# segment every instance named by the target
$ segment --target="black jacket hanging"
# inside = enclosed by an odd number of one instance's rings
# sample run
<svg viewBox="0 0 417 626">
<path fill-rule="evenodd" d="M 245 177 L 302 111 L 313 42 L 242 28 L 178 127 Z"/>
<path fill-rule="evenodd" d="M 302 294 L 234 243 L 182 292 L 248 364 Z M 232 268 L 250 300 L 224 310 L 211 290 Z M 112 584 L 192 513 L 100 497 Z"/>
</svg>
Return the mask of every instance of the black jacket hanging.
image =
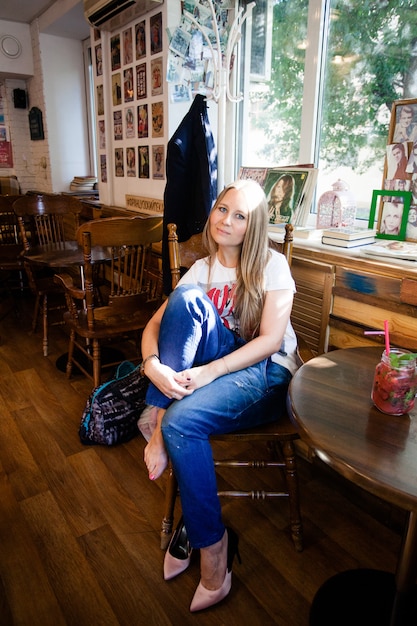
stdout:
<svg viewBox="0 0 417 626">
<path fill-rule="evenodd" d="M 167 224 L 173 222 L 177 224 L 178 241 L 184 241 L 193 235 L 202 231 L 208 215 L 217 196 L 217 153 L 207 113 L 207 105 L 205 97 L 199 94 L 195 98 L 189 110 L 168 143 L 167 150 L 166 171 L 167 181 L 164 194 L 164 223 L 162 247 L 164 293 L 169 294 L 171 290 L 171 277 L 169 267 L 167 229 Z"/>
</svg>

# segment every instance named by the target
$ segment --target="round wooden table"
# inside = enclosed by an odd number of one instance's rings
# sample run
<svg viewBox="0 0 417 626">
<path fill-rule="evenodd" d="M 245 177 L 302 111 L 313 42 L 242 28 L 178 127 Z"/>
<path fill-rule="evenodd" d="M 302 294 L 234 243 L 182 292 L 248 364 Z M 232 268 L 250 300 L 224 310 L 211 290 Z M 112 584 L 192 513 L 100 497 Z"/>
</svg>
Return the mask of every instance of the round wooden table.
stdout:
<svg viewBox="0 0 417 626">
<path fill-rule="evenodd" d="M 83 249 L 77 242 L 72 240 L 64 242 L 47 244 L 33 247 L 24 253 L 24 258 L 32 263 L 45 266 L 52 268 L 63 268 L 73 266 L 81 266 L 84 262 Z M 111 258 L 109 250 L 100 246 L 95 246 L 92 250 L 92 262 L 103 262 Z"/>
<path fill-rule="evenodd" d="M 402 548 L 399 556 L 396 574 L 392 576 L 394 595 L 389 616 L 384 623 L 393 626 L 417 625 L 416 606 L 417 546 L 417 407 L 409 415 L 391 416 L 382 413 L 372 404 L 371 391 L 375 368 L 380 359 L 383 347 L 336 350 L 310 360 L 299 369 L 291 381 L 288 397 L 288 409 L 299 429 L 301 437 L 314 449 L 318 457 L 350 481 L 383 499 L 408 511 L 408 521 L 405 529 Z M 328 622 L 324 616 L 320 626 L 326 626 Z M 371 578 L 374 570 L 366 570 Z M 335 589 L 330 586 L 329 593 L 335 593 Z M 360 583 L 363 588 L 363 570 Z M 385 592 L 381 589 L 380 601 Z M 375 578 L 382 573 L 374 572 Z M 346 585 L 346 579 L 340 583 Z M 377 626 L 384 626 L 381 621 Z"/>
</svg>

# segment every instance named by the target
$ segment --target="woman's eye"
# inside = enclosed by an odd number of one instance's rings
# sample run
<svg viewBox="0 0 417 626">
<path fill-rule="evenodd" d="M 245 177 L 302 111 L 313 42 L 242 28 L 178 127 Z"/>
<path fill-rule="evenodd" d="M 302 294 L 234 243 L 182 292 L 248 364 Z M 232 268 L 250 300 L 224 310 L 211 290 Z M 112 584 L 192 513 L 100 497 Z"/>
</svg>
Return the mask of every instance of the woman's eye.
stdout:
<svg viewBox="0 0 417 626">
<path fill-rule="evenodd" d="M 223 213 L 226 212 L 226 208 L 222 206 L 220 206 L 219 205 L 218 210 Z"/>
<path fill-rule="evenodd" d="M 236 215 L 237 219 L 242 220 L 246 219 L 245 218 L 245 215 L 238 213 Z"/>
</svg>

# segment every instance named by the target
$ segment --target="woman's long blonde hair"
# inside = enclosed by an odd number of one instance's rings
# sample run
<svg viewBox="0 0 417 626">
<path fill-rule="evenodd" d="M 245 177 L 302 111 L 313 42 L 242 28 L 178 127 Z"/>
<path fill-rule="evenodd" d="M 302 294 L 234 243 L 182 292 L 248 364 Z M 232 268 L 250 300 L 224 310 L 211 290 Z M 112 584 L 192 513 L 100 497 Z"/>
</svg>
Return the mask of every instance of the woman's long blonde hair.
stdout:
<svg viewBox="0 0 417 626">
<path fill-rule="evenodd" d="M 242 243 L 241 252 L 236 270 L 237 276 L 237 282 L 234 309 L 234 313 L 239 323 L 239 330 L 241 337 L 248 341 L 258 335 L 265 296 L 265 270 L 269 258 L 268 239 L 268 208 L 265 194 L 259 184 L 252 180 L 239 180 L 230 184 L 221 192 L 213 206 L 212 211 L 216 210 L 226 193 L 231 189 L 237 189 L 244 197 L 248 214 L 248 224 L 244 239 Z M 208 218 L 203 233 L 203 243 L 209 252 L 211 265 L 215 257 L 218 247 L 211 235 L 209 225 L 210 220 Z"/>
</svg>

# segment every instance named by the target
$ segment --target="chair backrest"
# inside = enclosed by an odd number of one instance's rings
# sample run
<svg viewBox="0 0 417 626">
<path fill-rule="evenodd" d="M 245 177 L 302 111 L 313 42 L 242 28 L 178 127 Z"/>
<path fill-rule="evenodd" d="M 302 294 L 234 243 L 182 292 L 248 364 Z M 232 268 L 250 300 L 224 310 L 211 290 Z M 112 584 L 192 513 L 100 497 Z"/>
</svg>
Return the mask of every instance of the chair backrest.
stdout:
<svg viewBox="0 0 417 626">
<path fill-rule="evenodd" d="M 17 246 L 22 250 L 22 243 L 18 221 L 17 217 L 13 209 L 13 203 L 19 196 L 0 196 L 0 246 Z"/>
<path fill-rule="evenodd" d="M 172 223 L 167 225 L 168 231 L 168 246 L 171 275 L 172 288 L 175 288 L 181 276 L 181 268 L 185 269 L 189 269 L 197 259 L 204 257 L 208 254 L 203 245 L 201 233 L 195 235 L 183 242 L 178 242 L 177 228 L 176 224 Z M 290 223 L 285 225 L 285 236 L 282 244 L 277 246 L 271 242 L 274 247 L 281 247 L 281 251 L 286 257 L 289 264 L 291 266 L 293 243 L 293 227 Z"/>
<path fill-rule="evenodd" d="M 91 251 L 93 246 L 100 246 L 109 249 L 109 261 L 106 270 L 106 282 L 109 290 L 106 315 L 132 312 L 145 302 L 162 300 L 162 275 L 158 257 L 153 253 L 152 244 L 159 243 L 162 239 L 163 219 L 158 217 L 143 218 L 139 216 L 134 217 L 106 218 L 85 223 L 77 230 L 77 242 L 83 246 L 84 256 L 85 290 L 88 326 L 93 331 L 95 322 L 95 305 L 94 298 L 98 287 L 94 284 L 95 274 L 91 260 Z"/>
<path fill-rule="evenodd" d="M 32 195 L 22 196 L 13 203 L 13 208 L 18 218 L 24 249 L 27 250 L 34 246 L 67 241 L 74 239 L 76 230 L 79 226 L 79 217 L 82 210 L 82 204 L 78 199 L 68 195 L 59 194 L 55 195 Z"/>
</svg>

